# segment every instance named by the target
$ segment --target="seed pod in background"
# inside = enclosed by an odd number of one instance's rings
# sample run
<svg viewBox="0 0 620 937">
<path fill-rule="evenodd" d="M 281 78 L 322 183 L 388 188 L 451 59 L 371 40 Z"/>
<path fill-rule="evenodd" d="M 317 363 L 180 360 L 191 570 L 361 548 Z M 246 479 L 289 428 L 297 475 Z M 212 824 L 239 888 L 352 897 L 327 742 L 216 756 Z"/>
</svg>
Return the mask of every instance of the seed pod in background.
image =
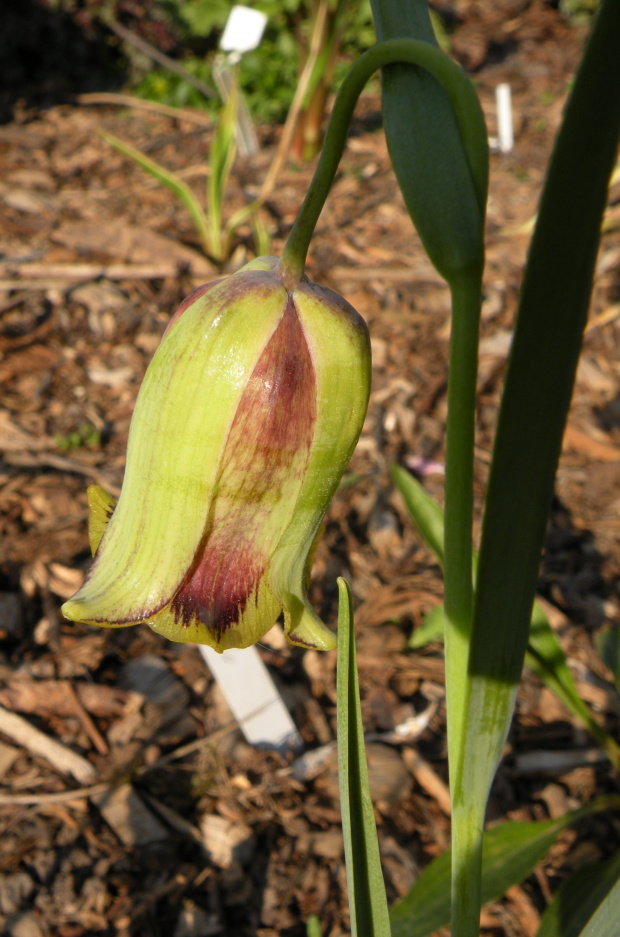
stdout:
<svg viewBox="0 0 620 937">
<path fill-rule="evenodd" d="M 249 646 L 261 638 L 284 610 L 286 635 L 291 643 L 322 649 L 335 647 L 335 639 L 307 602 L 306 585 L 312 547 L 324 514 L 355 447 L 365 417 L 370 387 L 370 345 L 366 324 L 350 305 L 331 291 L 307 282 L 285 283 L 274 258 L 259 258 L 228 278 L 198 289 L 184 301 L 170 324 L 143 380 L 130 429 L 125 477 L 118 504 L 100 488 L 90 488 L 92 565 L 82 588 L 62 608 L 66 618 L 111 627 L 143 623 L 172 640 L 209 644 L 217 650 Z"/>
</svg>

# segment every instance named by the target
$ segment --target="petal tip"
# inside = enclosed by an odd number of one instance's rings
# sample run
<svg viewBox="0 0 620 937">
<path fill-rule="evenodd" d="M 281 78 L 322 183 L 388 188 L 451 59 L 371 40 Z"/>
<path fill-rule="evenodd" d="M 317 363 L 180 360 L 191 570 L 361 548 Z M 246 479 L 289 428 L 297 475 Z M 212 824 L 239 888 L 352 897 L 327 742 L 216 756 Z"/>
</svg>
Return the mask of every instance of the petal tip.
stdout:
<svg viewBox="0 0 620 937">
<path fill-rule="evenodd" d="M 75 596 L 64 603 L 61 607 L 60 611 L 64 618 L 71 621 L 78 622 L 84 621 L 83 612 L 84 614 L 84 608 L 83 603 L 79 600 L 75 601 Z"/>
<path fill-rule="evenodd" d="M 325 625 L 311 608 L 306 604 L 299 602 L 299 606 L 290 611 L 285 609 L 285 635 L 290 644 L 310 649 L 324 651 L 334 650 L 337 646 L 337 639 L 333 632 Z M 298 599 L 294 604 L 297 606 Z"/>
</svg>

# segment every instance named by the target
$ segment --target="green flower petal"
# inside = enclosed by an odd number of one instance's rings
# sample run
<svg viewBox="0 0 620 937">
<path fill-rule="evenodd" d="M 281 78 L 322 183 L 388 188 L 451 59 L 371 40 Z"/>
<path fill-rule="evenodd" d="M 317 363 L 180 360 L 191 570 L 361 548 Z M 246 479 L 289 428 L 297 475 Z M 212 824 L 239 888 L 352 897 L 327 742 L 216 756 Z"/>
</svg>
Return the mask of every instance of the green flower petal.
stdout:
<svg viewBox="0 0 620 937">
<path fill-rule="evenodd" d="M 278 279 L 266 271 L 241 271 L 199 297 L 178 320 L 157 349 L 140 390 L 129 435 L 126 472 L 122 492 L 83 588 L 61 609 L 68 619 L 111 625 L 120 625 L 144 621 L 169 603 L 187 575 L 204 534 L 214 488 L 226 442 L 240 400 L 261 353 L 278 324 L 286 304 L 287 294 Z"/>
<path fill-rule="evenodd" d="M 111 517 L 117 503 L 115 498 L 102 487 L 98 485 L 91 485 L 87 490 L 87 499 L 89 510 L 88 530 L 89 540 L 92 555 L 94 556 L 98 548 L 105 529 Z"/>
<path fill-rule="evenodd" d="M 371 368 L 370 344 L 366 323 L 346 301 L 331 291 L 313 284 L 303 283 L 293 292 L 293 300 L 298 311 L 313 362 L 317 384 L 317 419 L 308 465 L 299 491 L 290 523 L 283 534 L 271 564 L 271 580 L 274 591 L 284 606 L 286 635 L 291 643 L 322 649 L 335 648 L 335 638 L 310 606 L 306 592 L 306 575 L 309 555 L 326 510 L 353 452 L 364 422 L 370 390 Z"/>
<path fill-rule="evenodd" d="M 188 640 L 187 633 L 191 629 L 192 639 L 219 649 L 252 645 L 272 627 L 282 609 L 269 584 L 270 561 L 284 531 L 289 524 L 307 466 L 316 422 L 316 384 L 311 356 L 293 304 L 290 300 L 278 326 L 265 348 L 243 394 L 225 448 L 204 539 L 197 555 L 197 564 L 167 609 L 148 622 L 153 628 L 176 640 Z"/>
<path fill-rule="evenodd" d="M 352 453 L 363 424 L 370 387 L 370 345 L 365 323 L 346 302 L 330 291 L 304 280 L 288 291 L 275 270 L 278 258 L 258 258 L 233 277 L 198 288 L 181 306 L 170 323 L 140 390 L 130 431 L 125 479 L 118 503 L 98 485 L 89 488 L 89 537 L 95 558 L 83 587 L 62 609 L 67 618 L 113 627 L 142 621 L 171 640 L 204 643 L 218 649 L 249 646 L 261 638 L 284 609 L 286 635 L 292 643 L 323 649 L 334 648 L 335 638 L 309 605 L 306 594 L 313 549 L 326 509 Z"/>
</svg>

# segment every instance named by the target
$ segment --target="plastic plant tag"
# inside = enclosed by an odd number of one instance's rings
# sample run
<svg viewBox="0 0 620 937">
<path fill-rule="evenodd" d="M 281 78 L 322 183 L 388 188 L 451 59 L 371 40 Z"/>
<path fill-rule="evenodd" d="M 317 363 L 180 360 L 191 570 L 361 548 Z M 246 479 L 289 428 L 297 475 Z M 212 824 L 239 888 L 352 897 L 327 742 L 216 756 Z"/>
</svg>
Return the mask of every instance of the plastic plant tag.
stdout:
<svg viewBox="0 0 620 937">
<path fill-rule="evenodd" d="M 514 143 L 513 121 L 512 114 L 511 91 L 510 85 L 506 83 L 502 83 L 497 86 L 495 91 L 497 115 L 497 130 L 498 132 L 497 143 L 500 152 L 507 153 L 512 150 Z"/>
<path fill-rule="evenodd" d="M 219 49 L 227 56 L 218 58 L 213 68 L 213 77 L 223 101 L 227 101 L 231 93 L 231 86 L 236 83 L 236 78 L 231 66 L 237 64 L 243 54 L 256 48 L 260 44 L 267 21 L 267 17 L 263 12 L 241 5 L 237 5 L 232 8 L 220 41 Z M 257 153 L 259 149 L 259 143 L 249 110 L 237 88 L 238 103 L 237 110 L 237 144 L 241 158 L 247 158 Z"/>
<path fill-rule="evenodd" d="M 301 750 L 303 742 L 289 713 L 275 685 L 255 647 L 243 649 L 231 648 L 221 654 L 202 644 L 199 649 L 229 705 L 248 743 L 263 748 L 274 749 L 281 752 Z"/>
<path fill-rule="evenodd" d="M 225 52 L 234 53 L 241 55 L 256 48 L 261 41 L 268 17 L 262 12 L 245 6 L 237 5 L 232 8 L 220 41 L 220 49 Z"/>
</svg>

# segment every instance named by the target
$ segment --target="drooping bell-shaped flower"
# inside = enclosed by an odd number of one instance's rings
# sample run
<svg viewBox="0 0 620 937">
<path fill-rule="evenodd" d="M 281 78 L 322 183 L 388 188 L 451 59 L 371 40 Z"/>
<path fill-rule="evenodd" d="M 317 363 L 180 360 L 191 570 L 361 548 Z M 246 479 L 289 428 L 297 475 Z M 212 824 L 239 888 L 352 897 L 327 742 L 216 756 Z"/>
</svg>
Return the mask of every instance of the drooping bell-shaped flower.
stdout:
<svg viewBox="0 0 620 937">
<path fill-rule="evenodd" d="M 209 644 L 218 650 L 249 646 L 261 638 L 284 610 L 286 636 L 293 643 L 323 649 L 334 647 L 335 639 L 307 602 L 306 589 L 312 548 L 327 507 L 357 442 L 366 412 L 370 380 L 370 352 L 367 326 L 351 306 L 331 291 L 302 280 L 290 284 L 274 258 L 259 258 L 228 278 L 199 288 L 184 301 L 170 323 L 143 380 L 130 428 L 125 476 L 118 504 L 98 486 L 89 489 L 91 547 L 95 557 L 83 586 L 61 609 L 68 619 L 111 627 L 143 623 L 172 640 Z"/>
</svg>

